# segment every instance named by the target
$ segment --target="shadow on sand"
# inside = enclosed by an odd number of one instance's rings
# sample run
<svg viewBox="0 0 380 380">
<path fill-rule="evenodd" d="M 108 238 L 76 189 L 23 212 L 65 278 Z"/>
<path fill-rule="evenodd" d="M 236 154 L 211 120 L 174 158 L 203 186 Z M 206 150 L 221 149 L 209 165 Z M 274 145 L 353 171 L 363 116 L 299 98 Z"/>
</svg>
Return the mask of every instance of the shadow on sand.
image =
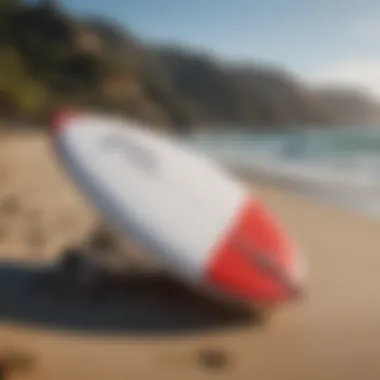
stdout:
<svg viewBox="0 0 380 380">
<path fill-rule="evenodd" d="M 153 334 L 188 333 L 203 330 L 226 328 L 254 322 L 254 318 L 248 310 L 232 309 L 204 298 L 164 275 L 158 274 L 143 275 L 133 274 L 124 277 L 122 282 L 105 284 L 102 292 L 95 297 L 63 296 L 59 284 L 60 275 L 57 268 L 31 266 L 24 264 L 7 262 L 0 264 L 0 319 L 8 321 L 15 321 L 44 327 L 74 330 L 82 332 L 94 332 L 136 334 Z"/>
</svg>

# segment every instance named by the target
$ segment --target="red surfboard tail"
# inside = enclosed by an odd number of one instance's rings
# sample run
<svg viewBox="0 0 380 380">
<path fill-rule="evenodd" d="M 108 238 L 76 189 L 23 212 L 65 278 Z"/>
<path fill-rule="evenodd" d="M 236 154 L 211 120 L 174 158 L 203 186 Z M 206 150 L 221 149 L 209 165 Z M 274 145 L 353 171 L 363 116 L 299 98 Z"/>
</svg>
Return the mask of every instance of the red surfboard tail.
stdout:
<svg viewBox="0 0 380 380">
<path fill-rule="evenodd" d="M 302 294 L 303 288 L 300 277 L 300 269 L 296 268 L 298 257 L 292 244 L 262 203 L 253 201 L 249 201 L 240 212 L 236 221 L 226 237 L 221 242 L 214 253 L 208 267 L 207 280 L 213 285 L 234 297 L 266 304 L 276 304 L 296 298 Z"/>
</svg>

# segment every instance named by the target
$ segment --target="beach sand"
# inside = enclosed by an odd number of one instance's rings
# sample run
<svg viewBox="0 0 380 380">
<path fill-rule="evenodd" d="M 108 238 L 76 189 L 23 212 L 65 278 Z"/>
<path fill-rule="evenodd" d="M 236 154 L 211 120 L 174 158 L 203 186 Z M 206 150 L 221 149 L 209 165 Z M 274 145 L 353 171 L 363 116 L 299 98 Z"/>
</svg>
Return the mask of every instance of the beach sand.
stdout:
<svg viewBox="0 0 380 380">
<path fill-rule="evenodd" d="M 298 241 L 308 263 L 307 295 L 304 301 L 279 309 L 267 324 L 234 324 L 221 329 L 213 329 L 158 336 L 132 334 L 123 332 L 113 335 L 63 331 L 49 326 L 17 323 L 10 317 L 4 319 L 0 326 L 0 353 L 10 349 L 25 351 L 35 357 L 35 368 L 10 378 L 50 380 L 84 379 L 140 379 L 201 379 L 216 376 L 221 379 L 306 380 L 376 380 L 380 379 L 380 288 L 378 284 L 380 263 L 380 222 L 334 208 L 275 188 L 259 187 L 261 195 Z M 0 147 L 2 157 L 0 172 L 3 194 L 16 194 L 23 209 L 13 213 L 14 230 L 2 231 L 1 254 L 3 258 L 33 261 L 55 258 L 66 240 L 74 240 L 91 228 L 96 218 L 90 209 L 56 171 L 54 162 L 48 158 L 45 138 L 41 136 L 18 137 L 5 148 Z M 37 209 L 48 231 L 44 232 L 43 253 L 30 256 L 25 231 L 21 226 L 23 211 Z M 227 365 L 219 369 L 207 368 L 199 362 L 199 353 L 207 348 L 223 351 L 228 359 Z M 12 159 L 12 163 L 5 167 L 4 156 Z M 60 234 L 60 223 L 66 226 Z M 34 174 L 25 177 L 25 172 Z M 70 220 L 73 211 L 76 217 Z"/>
</svg>

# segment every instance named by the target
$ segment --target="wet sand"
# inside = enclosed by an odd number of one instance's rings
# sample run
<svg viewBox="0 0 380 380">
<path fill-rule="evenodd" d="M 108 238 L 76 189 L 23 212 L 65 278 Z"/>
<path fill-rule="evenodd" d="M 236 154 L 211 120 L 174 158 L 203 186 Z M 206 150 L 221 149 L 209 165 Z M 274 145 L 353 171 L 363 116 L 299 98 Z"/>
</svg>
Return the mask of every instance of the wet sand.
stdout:
<svg viewBox="0 0 380 380">
<path fill-rule="evenodd" d="M 27 379 L 114 379 L 202 379 L 217 375 L 221 379 L 300 380 L 344 380 L 376 380 L 380 379 L 380 293 L 378 284 L 380 261 L 380 221 L 373 220 L 273 188 L 261 186 L 260 191 L 263 197 L 296 238 L 303 250 L 309 265 L 308 295 L 302 303 L 291 305 L 277 312 L 269 323 L 264 325 L 237 323 L 218 329 L 211 329 L 157 336 L 131 334 L 125 331 L 117 334 L 71 332 L 41 325 L 32 327 L 28 321 L 22 324 L 7 317 L 0 326 L 0 352 L 11 348 L 30 352 L 36 359 L 35 369 L 18 376 Z M 218 370 L 206 368 L 199 363 L 199 352 L 208 348 L 222 350 L 227 356 L 228 362 L 225 368 Z M 29 259 L 27 250 L 19 248 L 17 259 Z M 55 256 L 58 252 L 49 247 L 50 254 L 45 257 Z M 53 248 L 57 247 L 59 238 L 55 238 Z M 61 196 L 68 202 L 68 196 Z"/>
</svg>

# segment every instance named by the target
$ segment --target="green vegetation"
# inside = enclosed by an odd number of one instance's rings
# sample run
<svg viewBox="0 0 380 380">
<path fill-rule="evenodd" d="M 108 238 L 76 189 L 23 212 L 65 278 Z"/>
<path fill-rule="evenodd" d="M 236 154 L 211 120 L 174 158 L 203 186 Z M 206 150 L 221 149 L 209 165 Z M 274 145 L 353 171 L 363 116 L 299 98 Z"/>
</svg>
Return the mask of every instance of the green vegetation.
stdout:
<svg viewBox="0 0 380 380">
<path fill-rule="evenodd" d="M 22 116 L 36 118 L 40 117 L 47 111 L 47 105 L 48 95 L 46 90 L 41 83 L 36 80 L 31 74 L 21 55 L 16 50 L 9 46 L 3 46 L 0 50 L 0 92 L 3 103 L 1 105 L 5 112 L 8 104 L 8 111 Z"/>
<path fill-rule="evenodd" d="M 55 2 L 46 0 L 28 6 L 18 0 L 0 0 L 0 116 L 35 121 L 44 121 L 54 107 L 61 105 L 83 105 L 126 114 L 141 119 L 173 126 L 179 131 L 187 131 L 190 125 L 246 124 L 249 128 L 262 129 L 268 126 L 282 128 L 290 125 L 364 123 L 380 119 L 379 105 L 350 89 L 348 97 L 346 91 L 311 92 L 289 74 L 278 69 L 271 69 L 254 66 L 229 67 L 209 57 L 175 47 L 152 47 L 137 41 L 127 31 L 103 19 L 80 20 L 62 10 Z"/>
</svg>

